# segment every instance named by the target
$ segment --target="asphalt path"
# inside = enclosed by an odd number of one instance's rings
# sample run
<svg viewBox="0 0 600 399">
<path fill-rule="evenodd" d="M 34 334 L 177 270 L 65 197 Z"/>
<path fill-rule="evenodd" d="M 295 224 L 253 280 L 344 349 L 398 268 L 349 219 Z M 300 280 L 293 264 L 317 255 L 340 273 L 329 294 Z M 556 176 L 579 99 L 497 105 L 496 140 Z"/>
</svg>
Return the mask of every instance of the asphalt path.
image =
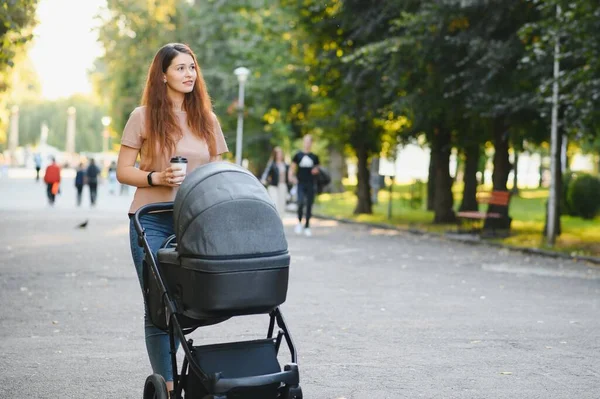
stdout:
<svg viewBox="0 0 600 399">
<path fill-rule="evenodd" d="M 288 299 L 281 307 L 296 342 L 305 399 L 437 398 L 483 398 L 600 399 L 600 268 L 594 265 L 448 241 L 443 239 L 326 220 L 314 220 L 312 238 L 293 234 L 294 218 L 291 214 L 284 221 L 292 259 Z M 72 174 L 67 173 L 55 207 L 47 206 L 43 184 L 35 182 L 30 171 L 12 170 L 0 182 L 0 398 L 141 398 L 144 380 L 151 373 L 143 339 L 142 298 L 129 251 L 127 210 L 133 192 L 110 196 L 106 183 L 100 186 L 98 205 L 92 209 L 86 197 L 82 206 L 76 208 Z M 234 341 L 264 337 L 268 319 L 264 316 L 247 316 L 197 330 L 191 336 L 197 344 Z M 76 227 L 85 220 L 90 221 L 84 230 Z M 285 351 L 280 358 L 282 365 L 289 360 Z"/>
</svg>

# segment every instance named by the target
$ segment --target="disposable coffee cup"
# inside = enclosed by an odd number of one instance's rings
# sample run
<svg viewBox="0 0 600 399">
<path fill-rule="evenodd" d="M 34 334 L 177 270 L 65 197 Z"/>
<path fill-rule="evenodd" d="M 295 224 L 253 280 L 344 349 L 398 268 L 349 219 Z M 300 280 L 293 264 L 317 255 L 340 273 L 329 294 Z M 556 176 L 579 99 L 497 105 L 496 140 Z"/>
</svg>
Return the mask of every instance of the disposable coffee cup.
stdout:
<svg viewBox="0 0 600 399">
<path fill-rule="evenodd" d="M 173 170 L 178 169 L 183 171 L 184 175 L 186 174 L 187 168 L 187 158 L 179 156 L 175 156 L 170 159 L 170 165 Z"/>
</svg>

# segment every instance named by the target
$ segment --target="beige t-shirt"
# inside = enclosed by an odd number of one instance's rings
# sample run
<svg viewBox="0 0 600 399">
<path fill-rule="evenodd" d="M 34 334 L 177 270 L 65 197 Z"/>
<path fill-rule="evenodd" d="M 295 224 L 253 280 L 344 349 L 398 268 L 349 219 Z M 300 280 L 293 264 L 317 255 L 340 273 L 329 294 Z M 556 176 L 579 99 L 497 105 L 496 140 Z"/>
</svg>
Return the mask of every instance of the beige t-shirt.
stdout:
<svg viewBox="0 0 600 399">
<path fill-rule="evenodd" d="M 147 143 L 146 139 L 147 135 L 145 128 L 145 106 L 134 108 L 123 131 L 121 144 L 133 148 L 140 150 L 140 170 L 161 172 L 170 166 L 170 154 L 164 154 L 163 157 L 157 157 L 151 164 L 144 159 Z M 183 134 L 182 138 L 177 143 L 174 155 L 185 157 L 188 161 L 187 170 L 188 174 L 199 166 L 208 163 L 210 159 L 208 145 L 204 140 L 193 135 L 187 123 L 187 112 L 176 112 Z M 133 213 L 142 206 L 150 203 L 174 201 L 178 187 L 158 186 L 151 187 L 138 187 L 128 213 Z M 215 114 L 213 112 L 217 155 L 228 152 L 228 148 L 220 125 Z"/>
</svg>

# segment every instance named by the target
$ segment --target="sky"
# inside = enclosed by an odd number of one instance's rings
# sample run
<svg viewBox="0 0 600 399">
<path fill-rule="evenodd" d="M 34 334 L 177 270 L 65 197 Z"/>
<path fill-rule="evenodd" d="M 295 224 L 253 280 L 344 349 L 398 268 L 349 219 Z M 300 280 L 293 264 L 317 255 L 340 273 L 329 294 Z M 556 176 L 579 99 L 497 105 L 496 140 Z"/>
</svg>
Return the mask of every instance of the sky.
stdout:
<svg viewBox="0 0 600 399">
<path fill-rule="evenodd" d="M 98 24 L 93 18 L 106 4 L 106 0 L 39 0 L 37 13 L 38 25 L 34 31 L 34 41 L 29 53 L 29 57 L 32 61 L 41 81 L 43 98 L 52 100 L 69 96 L 76 93 L 91 93 L 91 87 L 87 77 L 87 70 L 92 67 L 95 58 L 102 55 L 102 47 L 96 42 L 97 34 L 91 29 Z"/>
</svg>

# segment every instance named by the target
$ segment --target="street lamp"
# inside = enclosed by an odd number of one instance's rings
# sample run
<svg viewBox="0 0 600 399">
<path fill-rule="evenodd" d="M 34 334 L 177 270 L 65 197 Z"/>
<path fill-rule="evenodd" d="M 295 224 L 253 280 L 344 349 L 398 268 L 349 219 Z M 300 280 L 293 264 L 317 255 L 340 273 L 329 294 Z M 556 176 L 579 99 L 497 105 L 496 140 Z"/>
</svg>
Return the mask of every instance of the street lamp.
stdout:
<svg viewBox="0 0 600 399">
<path fill-rule="evenodd" d="M 239 67 L 234 70 L 234 73 L 237 77 L 239 83 L 238 104 L 238 118 L 237 125 L 236 148 L 236 163 L 241 166 L 242 163 L 242 149 L 243 127 L 244 98 L 244 87 L 248 77 L 250 73 L 250 70 L 244 67 Z"/>
<path fill-rule="evenodd" d="M 108 146 L 109 132 L 108 128 L 111 122 L 111 117 L 107 116 L 105 116 L 101 118 L 102 125 L 104 126 L 104 127 L 102 135 L 103 139 L 102 146 L 102 151 L 104 155 L 108 150 Z"/>
</svg>

